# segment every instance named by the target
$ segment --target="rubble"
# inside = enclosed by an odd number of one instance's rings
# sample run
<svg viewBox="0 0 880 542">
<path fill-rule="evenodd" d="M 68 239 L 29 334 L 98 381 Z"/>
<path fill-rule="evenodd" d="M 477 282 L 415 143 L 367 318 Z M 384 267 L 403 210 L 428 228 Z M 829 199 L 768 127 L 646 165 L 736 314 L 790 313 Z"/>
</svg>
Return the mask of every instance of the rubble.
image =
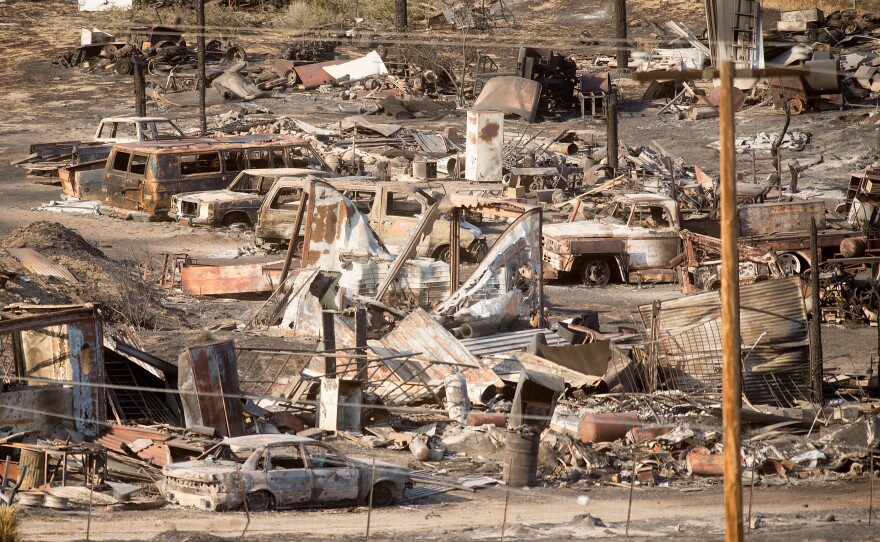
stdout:
<svg viewBox="0 0 880 542">
<path fill-rule="evenodd" d="M 723 474 L 721 286 L 720 188 L 715 165 L 668 152 L 665 134 L 622 142 L 615 136 L 622 69 L 682 71 L 643 93 L 642 115 L 687 114 L 694 124 L 719 115 L 720 94 L 691 72 L 728 57 L 750 66 L 759 47 L 771 65 L 843 69 L 846 76 L 811 74 L 763 82 L 733 94 L 739 114 L 771 104 L 784 117 L 875 98 L 874 20 L 810 9 L 783 13 L 775 32 L 762 41 L 761 17 L 753 14 L 724 29 L 710 16 L 706 38 L 673 21 L 658 33 L 651 52 L 633 51 L 631 66 L 613 68 L 606 55 L 522 47 L 514 65 L 497 63 L 486 53 L 452 55 L 453 46 L 384 45 L 386 36 L 358 27 L 313 29 L 284 41 L 278 52 L 249 57 L 230 39 L 211 40 L 208 104 L 214 104 L 213 135 L 166 140 L 140 116 L 136 140 L 34 146 L 22 166 L 60 176 L 67 199 L 39 209 L 149 235 L 164 228 L 195 246 L 226 234 L 237 240 L 229 255 L 198 259 L 171 250 L 157 257 L 115 261 L 67 227 L 40 221 L 0 239 L 0 363 L 6 377 L 0 407 L 14 423 L 0 435 L 7 457 L 0 500 L 65 509 L 84 498 L 122 511 L 172 505 L 251 512 L 316 503 L 358 503 L 367 509 L 396 502 L 429 502 L 443 491 L 474 492 L 500 483 L 523 492 L 600 487 L 696 489 L 714 486 Z M 812 299 L 805 279 L 818 276 L 820 313 L 825 324 L 877 325 L 877 214 L 880 176 L 872 166 L 852 176 L 839 209 L 797 188 L 797 174 L 822 162 L 826 133 L 782 128 L 741 133 L 735 149 L 753 167 L 736 183 L 742 384 L 743 482 L 759 487 L 873 477 L 878 426 L 876 369 L 825 367 L 815 380 Z M 121 40 L 97 29 L 58 62 L 104 75 L 145 69 L 155 106 L 196 106 L 194 51 L 178 27 L 146 27 Z M 428 27 L 474 33 L 506 20 L 503 2 L 486 9 L 460 3 L 427 20 Z M 601 288 L 617 280 L 633 293 L 632 318 L 608 317 Z M 161 225 L 110 223 L 107 215 L 166 221 Z M 597 142 L 594 125 L 607 121 L 608 140 Z M 814 265 L 808 251 L 813 223 L 818 254 Z M 584 297 L 557 293 L 595 287 Z M 309 99 L 321 105 L 290 113 Z M 671 282 L 682 294 L 654 286 Z M 147 348 L 137 337 L 150 330 Z"/>
</svg>

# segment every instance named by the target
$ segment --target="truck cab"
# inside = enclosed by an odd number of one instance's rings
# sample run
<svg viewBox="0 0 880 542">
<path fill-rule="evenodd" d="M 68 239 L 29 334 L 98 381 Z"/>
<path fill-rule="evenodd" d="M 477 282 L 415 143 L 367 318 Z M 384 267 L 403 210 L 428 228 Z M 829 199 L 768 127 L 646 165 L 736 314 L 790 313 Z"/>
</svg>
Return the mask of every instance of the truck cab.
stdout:
<svg viewBox="0 0 880 542">
<path fill-rule="evenodd" d="M 341 192 L 366 216 L 373 230 L 391 252 L 397 252 L 405 245 L 422 216 L 435 201 L 431 194 L 419 187 L 406 183 L 379 183 L 372 179 L 344 178 L 323 179 Z M 277 182 L 267 195 L 260 209 L 255 228 L 256 245 L 273 243 L 286 244 L 291 237 L 293 225 L 299 205 L 303 184 L 303 180 L 283 179 Z M 417 247 L 417 256 L 430 257 L 448 262 L 451 256 L 450 241 L 450 227 L 433 227 L 431 235 Z M 480 229 L 465 221 L 461 221 L 460 250 L 477 261 L 487 252 L 487 243 Z"/>
<path fill-rule="evenodd" d="M 162 117 L 109 117 L 101 120 L 95 134 L 94 141 L 108 143 L 123 143 L 139 141 L 150 141 L 174 139 L 184 139 L 188 137 L 173 120 Z"/>
<path fill-rule="evenodd" d="M 625 283 L 638 276 L 652 280 L 674 280 L 674 274 L 667 264 L 681 252 L 681 220 L 677 204 L 672 198 L 652 194 L 627 194 L 616 197 L 591 220 L 543 225 L 542 230 L 544 277 L 557 278 L 563 274 L 576 274 L 584 283 L 592 285 L 606 285 L 616 276 Z"/>
</svg>

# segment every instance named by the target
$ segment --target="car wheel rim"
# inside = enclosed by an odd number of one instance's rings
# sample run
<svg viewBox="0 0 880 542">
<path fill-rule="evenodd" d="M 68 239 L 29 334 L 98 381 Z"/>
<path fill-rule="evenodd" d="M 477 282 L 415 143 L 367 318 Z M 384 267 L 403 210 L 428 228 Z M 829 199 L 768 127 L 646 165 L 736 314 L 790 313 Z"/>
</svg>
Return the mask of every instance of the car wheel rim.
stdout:
<svg viewBox="0 0 880 542">
<path fill-rule="evenodd" d="M 260 491 L 249 494 L 247 498 L 247 502 L 249 510 L 257 512 L 269 510 L 271 503 L 271 498 L 269 494 L 263 491 Z"/>
<path fill-rule="evenodd" d="M 603 261 L 590 261 L 586 266 L 584 276 L 585 281 L 590 284 L 600 286 L 608 284 L 610 277 L 610 269 L 607 263 Z"/>
<path fill-rule="evenodd" d="M 374 486 L 373 490 L 372 501 L 373 506 L 382 507 L 390 505 L 393 500 L 393 496 L 390 490 L 385 484 Z"/>
</svg>

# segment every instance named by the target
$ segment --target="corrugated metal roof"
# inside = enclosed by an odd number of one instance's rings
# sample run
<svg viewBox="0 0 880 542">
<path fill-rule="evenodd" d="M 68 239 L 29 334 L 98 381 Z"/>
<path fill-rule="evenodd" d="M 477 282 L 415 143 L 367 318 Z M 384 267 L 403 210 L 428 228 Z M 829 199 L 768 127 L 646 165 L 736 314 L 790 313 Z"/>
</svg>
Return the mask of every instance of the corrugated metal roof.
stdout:
<svg viewBox="0 0 880 542">
<path fill-rule="evenodd" d="M 527 330 L 499 333 L 493 335 L 468 339 L 458 340 L 471 354 L 477 357 L 484 357 L 496 354 L 521 351 L 525 351 L 531 343 L 535 335 L 543 334 L 549 346 L 563 346 L 569 344 L 554 331 L 543 329 L 527 329 Z"/>
<path fill-rule="evenodd" d="M 798 276 L 785 279 L 765 281 L 740 286 L 740 328 L 744 358 L 743 389 L 748 400 L 754 403 L 790 405 L 793 400 L 808 397 L 810 363 L 807 320 L 801 280 Z M 687 372 L 689 362 L 695 361 L 716 367 L 714 375 L 707 384 L 720 391 L 721 359 L 721 329 L 720 296 L 717 291 L 664 302 L 660 305 L 659 319 L 660 339 L 658 346 L 661 362 L 669 368 L 677 368 Z M 651 329 L 651 304 L 638 307 L 647 331 Z"/>
<path fill-rule="evenodd" d="M 7 248 L 6 252 L 24 265 L 24 267 L 33 273 L 45 276 L 52 276 L 73 283 L 78 283 L 78 281 L 71 273 L 68 269 L 53 262 L 35 250 L 28 248 Z"/>
</svg>

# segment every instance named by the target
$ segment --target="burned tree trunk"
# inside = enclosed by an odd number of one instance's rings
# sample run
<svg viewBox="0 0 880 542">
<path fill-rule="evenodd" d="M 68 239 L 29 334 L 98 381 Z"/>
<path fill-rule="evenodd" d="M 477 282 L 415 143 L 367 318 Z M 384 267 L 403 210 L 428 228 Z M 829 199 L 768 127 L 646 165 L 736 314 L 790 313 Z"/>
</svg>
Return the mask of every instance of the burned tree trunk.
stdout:
<svg viewBox="0 0 880 542">
<path fill-rule="evenodd" d="M 408 9 L 407 0 L 395 0 L 395 30 L 398 32 L 405 32 L 408 28 Z"/>
</svg>

